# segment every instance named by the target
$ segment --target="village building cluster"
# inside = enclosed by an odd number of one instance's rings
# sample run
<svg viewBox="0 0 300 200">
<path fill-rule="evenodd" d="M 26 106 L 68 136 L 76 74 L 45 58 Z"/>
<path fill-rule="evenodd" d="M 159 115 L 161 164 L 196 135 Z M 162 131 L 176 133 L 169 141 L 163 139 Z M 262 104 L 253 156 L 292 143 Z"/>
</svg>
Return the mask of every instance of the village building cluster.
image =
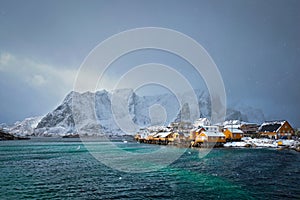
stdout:
<svg viewBox="0 0 300 200">
<path fill-rule="evenodd" d="M 259 124 L 244 122 L 237 120 L 232 120 L 217 124 L 211 124 L 208 118 L 201 118 L 196 120 L 193 124 L 189 122 L 173 122 L 167 126 L 153 126 L 141 129 L 135 136 L 136 140 L 141 143 L 158 144 L 163 144 L 165 145 L 170 144 L 194 147 L 218 146 L 222 146 L 227 143 L 239 141 L 243 140 L 243 138 L 267 138 L 275 140 L 284 139 L 292 139 L 295 135 L 295 131 L 292 127 L 289 122 L 285 120 L 271 121 L 264 122 L 263 124 Z"/>
</svg>

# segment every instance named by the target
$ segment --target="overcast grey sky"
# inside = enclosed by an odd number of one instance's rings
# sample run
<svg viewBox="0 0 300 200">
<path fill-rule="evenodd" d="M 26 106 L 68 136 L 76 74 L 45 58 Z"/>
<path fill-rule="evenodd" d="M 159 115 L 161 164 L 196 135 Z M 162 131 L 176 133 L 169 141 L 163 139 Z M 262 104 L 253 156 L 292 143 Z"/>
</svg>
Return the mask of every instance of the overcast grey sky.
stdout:
<svg viewBox="0 0 300 200">
<path fill-rule="evenodd" d="M 1 100 L 0 109 L 0 122 L 11 123 L 26 117 L 46 114 L 58 105 L 67 93 L 71 90 L 75 75 L 83 60 L 96 45 L 112 35 L 132 28 L 152 26 L 170 28 L 181 32 L 193 38 L 203 46 L 211 56 L 220 70 L 225 86 L 228 104 L 235 104 L 240 103 L 262 109 L 269 120 L 276 119 L 287 119 L 295 126 L 300 127 L 300 81 L 299 77 L 300 67 L 300 0 L 250 0 L 164 1 L 160 0 L 138 1 L 76 1 L 30 0 L 24 1 L 0 0 L 0 96 Z M 165 61 L 171 65 L 181 62 L 169 55 L 161 55 L 156 52 L 144 52 L 142 57 L 138 54 L 134 56 L 129 55 L 122 65 L 131 65 L 133 60 L 139 60 L 133 64 L 142 64 L 154 60 L 158 62 Z M 185 71 L 183 63 L 181 70 Z"/>
</svg>

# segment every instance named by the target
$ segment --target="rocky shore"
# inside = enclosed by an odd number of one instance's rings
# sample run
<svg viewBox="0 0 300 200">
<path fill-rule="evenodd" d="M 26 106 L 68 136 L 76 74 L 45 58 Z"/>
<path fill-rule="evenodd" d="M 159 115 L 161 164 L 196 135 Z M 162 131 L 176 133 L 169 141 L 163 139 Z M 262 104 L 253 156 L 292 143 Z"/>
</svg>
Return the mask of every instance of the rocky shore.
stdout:
<svg viewBox="0 0 300 200">
<path fill-rule="evenodd" d="M 27 140 L 31 138 L 25 137 L 21 137 L 15 136 L 2 130 L 0 130 L 0 141 L 5 140 Z"/>
</svg>

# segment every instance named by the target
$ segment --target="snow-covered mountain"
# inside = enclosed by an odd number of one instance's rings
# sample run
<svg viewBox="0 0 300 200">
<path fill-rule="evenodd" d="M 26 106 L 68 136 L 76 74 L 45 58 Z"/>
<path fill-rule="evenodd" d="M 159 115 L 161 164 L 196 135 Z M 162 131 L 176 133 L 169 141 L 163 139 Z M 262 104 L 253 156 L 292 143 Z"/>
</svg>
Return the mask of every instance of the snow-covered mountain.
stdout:
<svg viewBox="0 0 300 200">
<path fill-rule="evenodd" d="M 15 122 L 14 125 L 10 126 L 6 126 L 5 129 L 8 132 L 16 136 L 29 136 L 33 134 L 35 129 L 42 118 L 42 116 L 39 116 L 35 117 L 26 118 L 22 121 L 21 122 L 19 121 Z"/>
<path fill-rule="evenodd" d="M 142 126 L 143 127 L 151 125 L 151 122 L 155 121 L 155 116 L 149 116 L 149 110 L 154 105 L 159 105 L 164 108 L 166 113 L 167 113 L 165 125 L 174 120 L 178 113 L 179 104 L 176 98 L 170 94 L 153 96 L 139 96 L 130 89 L 115 90 L 113 94 L 103 90 L 95 93 L 87 92 L 82 94 L 75 92 L 68 94 L 62 103 L 53 111 L 47 114 L 38 124 L 35 130 L 35 135 L 47 135 L 51 134 L 56 135 L 62 135 L 75 133 L 86 134 L 90 135 L 99 133 L 120 134 L 124 132 L 118 127 L 125 127 L 125 131 L 129 124 L 121 124 L 131 121 L 137 126 L 129 130 L 135 130 L 134 128 Z M 126 121 L 121 121 L 127 117 L 130 118 Z"/>
<path fill-rule="evenodd" d="M 20 136 L 36 135 L 37 136 L 62 136 L 72 134 L 86 134 L 90 135 L 97 134 L 111 134 L 134 133 L 136 129 L 153 125 L 166 125 L 173 121 L 179 121 L 183 119 L 187 116 L 192 108 L 183 103 L 181 111 L 177 97 L 171 94 L 164 94 L 149 96 L 139 96 L 130 89 L 122 89 L 111 92 L 103 90 L 95 93 L 87 92 L 83 93 L 73 92 L 69 93 L 58 107 L 43 117 L 36 117 L 28 118 L 11 126 L 4 124 L 1 125 L 2 128 L 15 135 Z M 228 108 L 227 113 L 226 120 L 236 120 L 260 123 L 265 120 L 264 115 L 261 110 L 246 106 L 240 105 L 233 108 Z M 200 112 L 198 117 L 205 117 L 210 118 L 211 112 L 211 105 L 209 95 L 201 90 L 195 91 L 198 102 L 198 107 Z M 190 102 L 192 97 L 188 93 L 183 93 L 179 98 L 184 99 L 184 102 Z"/>
<path fill-rule="evenodd" d="M 54 111 L 50 112 L 45 116 L 41 119 L 35 128 L 34 133 L 34 135 L 41 135 L 45 136 L 50 135 L 60 135 L 60 136 L 73 133 L 75 132 L 74 126 L 74 122 L 72 114 L 72 101 L 73 95 L 76 93 L 72 92 L 67 95 L 63 101 Z"/>
<path fill-rule="evenodd" d="M 164 125 L 158 123 L 165 118 L 164 126 L 173 121 L 180 119 L 182 112 L 189 112 L 186 105 L 183 105 L 183 109 L 179 110 L 180 105 L 175 95 L 169 94 L 150 96 L 139 96 L 130 89 L 119 89 L 112 93 L 104 90 L 94 93 L 88 92 L 84 93 L 72 92 L 68 94 L 61 104 L 54 111 L 50 112 L 39 121 L 34 131 L 34 135 L 58 135 L 75 134 L 75 133 L 92 135 L 93 134 L 119 134 L 132 132 L 139 127 L 144 127 L 152 125 Z M 243 111 L 232 109 L 227 109 L 227 120 L 236 119 L 243 121 L 248 121 L 257 122 L 264 118 L 263 114 L 256 109 L 247 108 Z M 202 91 L 196 91 L 200 115 L 199 117 L 209 117 L 211 105 L 209 95 Z M 191 98 L 186 94 L 182 94 L 182 98 Z M 247 113 L 251 114 L 249 119 Z M 119 127 L 124 127 L 123 129 Z"/>
<path fill-rule="evenodd" d="M 0 123 L 0 129 L 4 129 L 8 128 L 8 125 L 5 123 Z"/>
</svg>

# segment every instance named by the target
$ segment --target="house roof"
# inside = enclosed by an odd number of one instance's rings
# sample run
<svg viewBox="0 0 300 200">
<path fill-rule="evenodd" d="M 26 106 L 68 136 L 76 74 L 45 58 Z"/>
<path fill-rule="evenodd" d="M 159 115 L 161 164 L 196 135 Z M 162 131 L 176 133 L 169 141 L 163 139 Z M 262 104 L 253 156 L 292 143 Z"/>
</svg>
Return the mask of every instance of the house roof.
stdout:
<svg viewBox="0 0 300 200">
<path fill-rule="evenodd" d="M 155 137 L 160 137 L 162 138 L 166 137 L 172 133 L 173 132 L 160 132 L 156 134 Z"/>
<path fill-rule="evenodd" d="M 268 121 L 270 122 L 265 122 L 260 126 L 258 130 L 261 132 L 277 132 L 280 128 L 286 121 Z"/>
<path fill-rule="evenodd" d="M 235 124 L 229 125 L 230 124 L 224 126 L 224 128 L 226 128 L 230 130 L 233 129 L 239 129 L 241 126 L 241 124 Z"/>
<path fill-rule="evenodd" d="M 243 133 L 243 131 L 239 129 L 235 128 L 231 128 L 227 127 L 228 130 L 232 133 Z"/>
<path fill-rule="evenodd" d="M 245 122 L 238 120 L 229 120 L 224 122 L 223 121 L 223 126 L 230 125 L 240 125 Z"/>
<path fill-rule="evenodd" d="M 201 127 L 202 128 L 195 129 L 195 132 L 199 132 L 203 130 L 205 130 L 205 129 Z"/>
<path fill-rule="evenodd" d="M 147 130 L 151 132 L 156 132 L 165 131 L 169 131 L 171 130 L 167 127 L 163 126 L 151 126 L 147 127 Z"/>
<path fill-rule="evenodd" d="M 225 135 L 221 132 L 216 132 L 208 131 L 203 132 L 208 136 L 215 137 L 224 137 Z"/>
</svg>

